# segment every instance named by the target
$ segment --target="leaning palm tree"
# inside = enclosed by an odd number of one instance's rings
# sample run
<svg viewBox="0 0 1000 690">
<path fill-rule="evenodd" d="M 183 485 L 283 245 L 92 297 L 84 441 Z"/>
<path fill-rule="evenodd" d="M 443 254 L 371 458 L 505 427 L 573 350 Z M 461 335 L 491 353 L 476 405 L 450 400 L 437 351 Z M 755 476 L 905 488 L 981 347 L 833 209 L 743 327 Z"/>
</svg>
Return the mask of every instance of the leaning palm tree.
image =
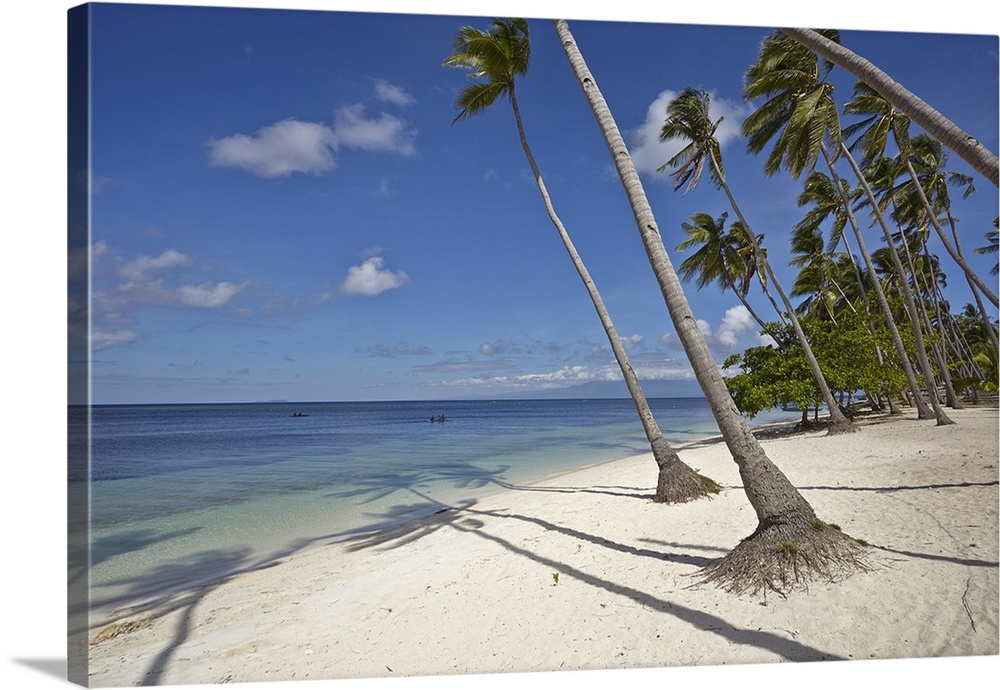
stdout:
<svg viewBox="0 0 1000 690">
<path fill-rule="evenodd" d="M 745 233 L 724 230 L 728 214 L 724 213 L 716 219 L 704 212 L 697 212 L 680 225 L 688 237 L 677 246 L 677 251 L 685 251 L 691 248 L 697 248 L 695 252 L 681 263 L 678 270 L 684 282 L 695 280 L 698 291 L 714 283 L 719 285 L 723 291 L 732 290 L 763 331 L 767 329 L 767 324 L 752 307 L 747 298 L 754 275 L 758 273 L 757 263 L 752 253 L 746 251 Z"/>
<path fill-rule="evenodd" d="M 810 50 L 843 68 L 866 83 L 928 132 L 964 159 L 975 169 L 996 185 L 1000 184 L 1000 169 L 997 156 L 981 144 L 979 140 L 967 134 L 949 120 L 864 58 L 819 32 L 800 28 L 781 28 L 782 32 Z"/>
<path fill-rule="evenodd" d="M 888 101 L 863 82 L 855 84 L 852 100 L 843 106 L 845 113 L 863 116 L 862 120 L 844 129 L 844 135 L 848 137 L 859 131 L 860 135 L 851 149 L 860 148 L 864 155 L 863 164 L 884 155 L 890 132 L 899 152 L 900 161 L 905 166 L 911 182 L 900 186 L 900 191 L 912 190 L 923 209 L 926 209 L 925 220 L 932 225 L 948 253 L 963 270 L 974 291 L 978 289 L 996 306 L 1000 305 L 997 295 L 971 268 L 960 251 L 948 238 L 937 219 L 937 214 L 927 196 L 934 194 L 944 204 L 948 204 L 947 188 L 949 177 L 944 174 L 943 165 L 946 158 L 943 151 L 934 151 L 934 145 L 914 146 L 909 136 L 909 119 L 897 111 Z M 930 162 L 934 169 L 919 177 L 914 167 L 914 157 L 920 162 Z M 951 178 L 965 183 L 968 194 L 974 191 L 971 179 Z M 918 154 L 922 151 L 927 152 L 922 157 Z M 924 138 L 936 144 L 936 140 Z"/>
<path fill-rule="evenodd" d="M 838 281 L 840 255 L 827 252 L 825 239 L 820 229 L 816 228 L 807 231 L 800 228 L 792 234 L 791 249 L 794 256 L 788 264 L 799 269 L 790 293 L 791 297 L 806 297 L 796 309 L 814 319 L 827 320 L 837 324 L 837 305 L 852 311 L 856 311 Z"/>
<path fill-rule="evenodd" d="M 743 121 L 742 130 L 748 141 L 748 151 L 758 153 L 774 142 L 764 165 L 765 174 L 770 175 L 785 167 L 794 179 L 813 170 L 821 154 L 834 180 L 839 179 L 833 164 L 834 159 L 841 154 L 847 160 L 871 204 L 873 213 L 886 239 L 895 270 L 903 277 L 905 272 L 892 241 L 891 233 L 864 175 L 843 142 L 838 109 L 832 98 L 833 85 L 826 80 L 834 65 L 826 61 L 821 64 L 816 54 L 779 31 L 775 31 L 762 42 L 757 59 L 746 71 L 743 93 L 748 100 L 762 98 L 767 99 Z M 954 423 L 945 414 L 937 399 L 937 385 L 927 356 L 915 302 L 907 281 L 900 280 L 901 287 L 916 345 L 916 356 L 925 380 L 934 417 L 939 425 Z M 907 369 L 907 378 L 918 407 L 918 417 L 927 418 L 927 407 L 923 405 L 913 372 Z M 896 327 L 884 298 L 876 285 L 876 293 L 888 327 L 893 331 Z M 871 276 L 874 272 L 862 235 L 858 232 L 857 239 Z M 906 355 L 897 333 L 893 333 L 893 341 L 906 368 Z M 829 40 L 839 41 L 839 32 L 826 30 Z M 834 153 L 827 152 L 824 141 L 829 141 Z"/>
<path fill-rule="evenodd" d="M 795 224 L 792 229 L 793 235 L 800 232 L 814 232 L 828 220 L 832 221 L 830 227 L 830 237 L 827 247 L 827 252 L 834 252 L 841 242 L 844 246 L 844 257 L 852 265 L 856 283 L 865 303 L 867 296 L 861 275 L 848 240 L 846 229 L 851 218 L 845 210 L 838 190 L 829 176 L 815 170 L 808 175 L 797 202 L 800 207 L 811 205 L 803 219 Z M 851 191 L 845 190 L 850 198 Z"/>
<path fill-rule="evenodd" d="M 717 583 L 731 591 L 787 591 L 816 577 L 827 579 L 865 568 L 863 546 L 836 529 L 827 529 L 808 502 L 769 458 L 735 405 L 716 363 L 698 326 L 664 245 L 637 171 L 609 107 L 585 61 L 565 20 L 555 19 L 553 23 L 569 64 L 595 116 L 633 212 L 636 225 L 674 326 L 698 381 L 709 403 L 726 445 L 738 467 L 746 495 L 758 519 L 757 529 L 725 556 L 701 571 L 705 581 Z"/>
<path fill-rule="evenodd" d="M 653 415 L 615 327 L 594 282 L 555 210 L 527 140 L 516 96 L 515 85 L 517 78 L 526 74 L 530 59 L 529 27 L 525 19 L 494 19 L 487 31 L 467 26 L 460 29 L 453 42 L 453 52 L 444 62 L 445 66 L 467 70 L 474 81 L 461 90 L 455 104 L 460 110 L 453 123 L 482 112 L 502 97 L 506 97 L 512 107 L 521 144 L 548 214 L 593 302 L 634 403 L 658 468 L 658 478 L 654 501 L 668 503 L 686 502 L 720 492 L 720 488 L 715 482 L 697 473 L 683 462 L 664 437 Z"/>
<path fill-rule="evenodd" d="M 852 194 L 843 180 L 835 180 L 823 173 L 815 170 L 808 175 L 802 191 L 797 200 L 799 207 L 812 204 L 804 218 L 793 226 L 793 234 L 818 232 L 823 223 L 832 218 L 831 236 L 827 246 L 828 252 L 833 252 L 840 243 L 844 244 L 845 252 L 838 261 L 842 276 L 854 275 L 853 288 L 844 280 L 845 290 L 850 291 L 854 301 L 860 302 L 865 310 L 867 326 L 875 342 L 877 360 L 881 366 L 884 361 L 884 355 L 876 337 L 877 330 L 872 317 L 867 284 L 874 278 L 869 275 L 863 277 L 849 245 L 846 230 L 849 223 L 856 237 L 860 237 L 860 230 L 850 205 Z M 903 360 L 912 383 L 911 391 L 922 405 L 917 382 L 907 359 Z M 893 395 L 888 395 L 888 404 L 891 414 L 900 413 Z M 898 352 L 905 353 L 900 339 Z M 893 330 L 895 337 L 899 339 L 898 330 Z M 930 417 L 931 411 L 927 407 L 926 414 Z"/>
<path fill-rule="evenodd" d="M 721 156 L 721 147 L 714 134 L 721 120 L 713 122 L 710 117 L 710 95 L 705 91 L 687 87 L 667 105 L 667 118 L 661 129 L 660 142 L 677 138 L 686 139 L 689 143 L 666 164 L 678 167 L 679 179 L 687 179 L 689 189 L 697 184 L 701 170 L 707 159 L 713 183 L 724 191 L 746 234 L 747 242 L 755 251 L 767 277 L 781 299 L 798 342 L 803 351 L 830 414 L 828 433 L 833 434 L 856 430 L 855 426 L 843 413 L 833 396 L 825 377 L 799 322 L 792 304 L 760 249 L 757 238 L 736 202 L 726 177 Z"/>
</svg>

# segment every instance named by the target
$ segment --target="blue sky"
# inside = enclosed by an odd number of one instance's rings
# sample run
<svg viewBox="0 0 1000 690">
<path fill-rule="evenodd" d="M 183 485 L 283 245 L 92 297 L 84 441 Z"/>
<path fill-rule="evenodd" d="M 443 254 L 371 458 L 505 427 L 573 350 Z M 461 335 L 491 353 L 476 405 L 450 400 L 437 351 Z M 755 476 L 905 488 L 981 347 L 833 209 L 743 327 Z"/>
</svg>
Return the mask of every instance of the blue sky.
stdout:
<svg viewBox="0 0 1000 690">
<path fill-rule="evenodd" d="M 463 398 L 523 394 L 621 378 L 596 314 L 547 216 L 520 148 L 510 107 L 500 101 L 488 113 L 453 125 L 455 96 L 468 77 L 441 64 L 460 25 L 488 26 L 488 17 L 132 5 L 96 5 L 92 24 L 92 397 L 96 403 Z M 801 185 L 783 174 L 764 179 L 763 157 L 747 154 L 737 128 L 751 107 L 739 98 L 743 76 L 768 28 L 578 20 L 569 23 L 633 153 L 674 265 L 682 262 L 680 224 L 699 210 L 716 216 L 728 210 L 724 196 L 707 182 L 684 196 L 657 169 L 672 151 L 656 141 L 667 99 L 687 85 L 712 93 L 730 183 L 786 287 L 792 280 L 787 243 L 789 229 L 805 212 L 795 204 Z M 638 373 L 655 392 L 692 393 L 692 380 L 601 137 L 548 21 L 531 19 L 532 63 L 517 90 L 527 135 L 556 207 L 604 298 Z M 845 30 L 841 39 L 997 152 L 997 37 Z M 733 296 L 691 285 L 686 293 L 718 360 L 759 341 L 754 325 Z M 977 175 L 977 195 L 956 205 L 965 249 L 984 275 L 989 261 L 972 254 L 997 215 L 997 188 Z M 958 270 L 940 249 L 956 309 L 970 300 Z M 837 101 L 849 101 L 854 79 L 836 70 Z M 765 315 L 769 305 L 758 291 L 750 298 Z M 955 154 L 948 169 L 972 173 Z"/>
</svg>

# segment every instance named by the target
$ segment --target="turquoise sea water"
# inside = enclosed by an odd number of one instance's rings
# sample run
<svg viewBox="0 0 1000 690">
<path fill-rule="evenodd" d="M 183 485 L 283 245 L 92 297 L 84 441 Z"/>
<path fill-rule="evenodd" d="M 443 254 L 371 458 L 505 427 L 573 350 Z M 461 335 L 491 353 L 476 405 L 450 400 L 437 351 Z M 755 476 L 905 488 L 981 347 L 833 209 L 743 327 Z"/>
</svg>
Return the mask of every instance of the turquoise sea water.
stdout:
<svg viewBox="0 0 1000 690">
<path fill-rule="evenodd" d="M 86 438 L 82 428 L 89 424 L 91 466 L 70 467 L 70 482 L 90 482 L 90 587 L 92 602 L 99 608 L 124 605 L 252 567 L 364 530 L 378 529 L 550 474 L 646 452 L 650 450 L 630 399 L 601 400 L 416 402 L 99 406 L 70 410 L 71 438 Z M 699 398 L 651 399 L 652 410 L 668 441 L 674 446 L 718 434 L 706 400 Z M 798 413 L 773 412 L 755 419 L 755 424 L 797 419 Z M 446 422 L 429 421 L 444 414 Z"/>
</svg>

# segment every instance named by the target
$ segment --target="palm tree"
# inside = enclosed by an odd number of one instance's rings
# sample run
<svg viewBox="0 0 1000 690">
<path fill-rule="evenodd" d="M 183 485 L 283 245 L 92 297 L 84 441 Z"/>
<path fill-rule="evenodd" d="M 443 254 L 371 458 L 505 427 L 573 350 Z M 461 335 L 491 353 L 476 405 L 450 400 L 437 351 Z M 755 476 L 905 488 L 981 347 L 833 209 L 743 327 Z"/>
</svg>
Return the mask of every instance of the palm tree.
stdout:
<svg viewBox="0 0 1000 690">
<path fill-rule="evenodd" d="M 743 93 L 747 99 L 766 98 L 765 102 L 746 118 L 742 127 L 751 153 L 758 153 L 776 138 L 765 164 L 765 174 L 770 175 L 784 167 L 796 178 L 804 172 L 812 171 L 821 154 L 833 178 L 838 179 L 832 158 L 843 154 L 850 164 L 862 188 L 868 197 L 888 243 L 895 269 L 903 276 L 904 271 L 891 239 L 891 233 L 876 205 L 866 179 L 842 141 L 838 109 L 832 98 L 833 87 L 825 78 L 834 65 L 825 61 L 821 64 L 816 55 L 781 32 L 777 31 L 764 38 L 756 61 L 746 72 Z M 939 425 L 954 423 L 945 414 L 937 400 L 935 380 L 925 350 L 918 314 L 908 285 L 904 279 L 901 284 L 916 344 L 916 355 L 928 389 L 934 417 Z M 876 286 L 880 306 L 890 331 L 896 328 L 886 302 Z M 907 371 L 907 378 L 916 401 L 921 399 L 912 371 Z M 907 358 L 897 331 L 893 338 L 902 362 Z M 869 260 L 862 235 L 858 232 L 857 239 L 865 260 Z M 839 42 L 838 32 L 827 29 L 824 34 Z M 925 418 L 927 408 L 918 404 L 919 417 Z M 829 142 L 835 154 L 829 154 L 824 144 Z M 868 263 L 870 276 L 875 269 Z"/>
<path fill-rule="evenodd" d="M 1000 184 L 1000 169 L 997 156 L 984 147 L 977 139 L 967 134 L 919 98 L 907 90 L 867 60 L 844 47 L 821 32 L 798 28 L 781 28 L 782 32 L 812 51 L 843 68 L 869 85 L 887 100 L 906 114 L 930 134 L 957 153 L 975 169 L 996 185 Z"/>
<path fill-rule="evenodd" d="M 678 252 L 697 247 L 696 252 L 682 262 L 678 270 L 685 282 L 695 279 L 698 291 L 713 283 L 719 284 L 723 291 L 731 289 L 743 305 L 763 330 L 767 330 L 767 324 L 748 303 L 747 296 L 754 275 L 758 273 L 757 263 L 753 255 L 746 251 L 745 233 L 731 231 L 727 233 L 725 227 L 728 214 L 724 213 L 717 219 L 707 213 L 697 212 L 681 225 L 688 238 L 677 245 Z"/>
<path fill-rule="evenodd" d="M 863 560 L 864 547 L 838 530 L 825 529 L 812 507 L 769 458 L 736 407 L 695 319 L 662 240 L 656 221 L 631 157 L 608 105 L 587 65 L 565 20 L 557 19 L 552 21 L 568 62 L 595 116 L 633 212 L 634 220 L 676 331 L 729 450 L 739 469 L 745 493 L 758 519 L 757 529 L 728 554 L 702 571 L 704 580 L 719 583 L 732 591 L 789 590 L 813 577 L 830 578 L 865 567 Z M 795 548 L 781 548 L 782 544 L 792 544 Z"/>
<path fill-rule="evenodd" d="M 890 102 L 882 97 L 863 81 L 855 85 L 853 99 L 844 106 L 844 113 L 867 116 L 860 121 L 844 129 L 844 135 L 849 137 L 856 132 L 862 132 L 852 148 L 858 147 L 865 153 L 863 163 L 869 162 L 884 154 L 890 131 L 899 152 L 900 157 L 910 177 L 909 189 L 915 193 L 919 202 L 926 211 L 926 221 L 933 226 L 949 254 L 962 269 L 970 282 L 996 306 L 1000 305 L 997 296 L 971 268 L 961 253 L 949 240 L 937 219 L 937 215 L 928 198 L 928 194 L 936 194 L 944 205 L 950 206 L 947 189 L 949 180 L 967 185 L 967 195 L 974 190 L 971 179 L 954 176 L 950 178 L 943 173 L 944 153 L 936 140 L 922 136 L 923 145 L 913 146 L 908 134 L 909 119 L 897 112 Z M 930 164 L 933 168 L 921 179 L 914 168 L 913 157 L 921 162 Z M 900 191 L 906 190 L 908 185 L 902 185 Z"/>
<path fill-rule="evenodd" d="M 445 66 L 468 70 L 470 78 L 476 80 L 461 90 L 455 103 L 460 110 L 453 123 L 482 112 L 502 97 L 507 97 L 512 107 L 521 144 L 550 219 L 557 231 L 596 309 L 634 403 L 658 468 L 658 479 L 654 501 L 672 503 L 685 502 L 719 492 L 720 488 L 714 481 L 700 475 L 682 461 L 664 437 L 653 415 L 618 334 L 597 288 L 563 224 L 556 213 L 527 140 L 515 92 L 516 79 L 526 74 L 530 59 L 529 27 L 526 20 L 518 18 L 494 19 L 487 31 L 467 26 L 460 29 L 453 42 L 453 52 L 444 62 Z"/>
<path fill-rule="evenodd" d="M 688 87 L 667 105 L 667 117 L 660 134 L 660 142 L 676 138 L 687 139 L 690 143 L 666 165 L 680 165 L 677 171 L 696 171 L 678 176 L 688 180 L 688 189 L 697 184 L 706 159 L 710 167 L 712 180 L 716 187 L 724 190 L 731 206 L 746 232 L 747 243 L 753 248 L 764 271 L 783 303 L 797 339 L 805 355 L 830 414 L 829 433 L 834 434 L 856 430 L 853 423 L 844 415 L 832 394 L 822 371 L 795 313 L 795 309 L 760 249 L 757 238 L 751 229 L 735 199 L 725 175 L 721 157 L 721 148 L 714 134 L 721 119 L 713 123 L 710 118 L 710 98 L 707 92 Z"/>
<path fill-rule="evenodd" d="M 814 170 L 808 176 L 797 201 L 800 207 L 812 204 L 803 219 L 793 226 L 793 240 L 801 234 L 808 236 L 814 233 L 821 233 L 821 224 L 832 218 L 830 239 L 826 251 L 832 254 L 840 243 L 844 243 L 845 251 L 835 259 L 835 272 L 841 276 L 845 288 L 840 290 L 847 304 L 860 302 L 865 311 L 867 327 L 874 343 L 876 357 L 880 367 L 884 362 L 884 354 L 876 336 L 878 331 L 872 318 L 865 279 L 862 275 L 848 243 L 848 237 L 844 230 L 850 222 L 856 236 L 859 232 L 849 204 L 845 204 L 837 185 L 828 175 Z M 894 396 L 887 395 L 890 414 L 900 414 Z M 851 192 L 845 188 L 843 198 L 850 198 Z M 919 392 L 914 378 L 914 391 Z M 839 184 L 847 186 L 842 180 L 838 180 Z M 850 281 L 852 275 L 855 281 Z"/>
<path fill-rule="evenodd" d="M 790 292 L 792 297 L 803 297 L 807 298 L 796 308 L 801 312 L 815 318 L 837 322 L 835 308 L 838 303 L 854 311 L 853 306 L 838 282 L 839 267 L 837 254 L 826 252 L 826 242 L 819 227 L 815 227 L 808 230 L 798 228 L 792 235 L 791 248 L 794 256 L 789 265 L 800 268 Z"/>
<path fill-rule="evenodd" d="M 838 272 L 843 278 L 844 287 L 838 289 L 842 294 L 848 291 L 853 295 L 850 299 L 843 295 L 849 305 L 859 301 L 869 316 L 869 330 L 874 335 L 874 326 L 871 322 L 867 288 L 848 240 L 848 236 L 845 231 L 848 224 L 856 222 L 853 214 L 849 213 L 840 195 L 840 191 L 828 175 L 814 170 L 807 177 L 802 191 L 796 200 L 800 208 L 812 204 L 805 216 L 792 227 L 793 238 L 802 233 L 808 234 L 822 232 L 821 227 L 828 219 L 832 219 L 830 230 L 830 237 L 825 251 L 832 256 L 842 242 L 845 250 L 833 259 L 838 265 Z M 845 194 L 849 199 L 852 193 L 841 180 L 845 187 Z M 853 274 L 853 288 L 849 278 Z"/>
</svg>

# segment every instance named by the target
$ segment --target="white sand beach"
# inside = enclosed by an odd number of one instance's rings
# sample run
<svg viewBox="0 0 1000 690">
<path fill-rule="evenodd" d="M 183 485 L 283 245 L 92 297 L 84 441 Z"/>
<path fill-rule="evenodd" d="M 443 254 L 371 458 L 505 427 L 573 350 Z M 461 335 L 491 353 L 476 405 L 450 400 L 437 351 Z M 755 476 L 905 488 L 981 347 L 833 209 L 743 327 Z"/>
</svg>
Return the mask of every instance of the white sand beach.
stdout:
<svg viewBox="0 0 1000 690">
<path fill-rule="evenodd" d="M 653 504 L 651 498 L 656 472 L 650 455 L 641 455 L 497 493 L 388 532 L 332 543 L 145 608 L 94 619 L 90 637 L 90 683 L 98 687 L 471 674 L 998 655 L 998 411 L 994 407 L 947 411 L 957 424 L 943 427 L 905 415 L 860 419 L 858 433 L 828 437 L 821 431 L 761 440 L 767 451 L 824 520 L 871 544 L 875 569 L 834 583 L 818 582 L 789 596 L 736 596 L 712 586 L 695 586 L 694 574 L 752 532 L 757 523 L 726 447 L 719 442 L 695 444 L 681 450 L 682 460 L 726 487 L 717 498 L 680 505 Z"/>
</svg>

